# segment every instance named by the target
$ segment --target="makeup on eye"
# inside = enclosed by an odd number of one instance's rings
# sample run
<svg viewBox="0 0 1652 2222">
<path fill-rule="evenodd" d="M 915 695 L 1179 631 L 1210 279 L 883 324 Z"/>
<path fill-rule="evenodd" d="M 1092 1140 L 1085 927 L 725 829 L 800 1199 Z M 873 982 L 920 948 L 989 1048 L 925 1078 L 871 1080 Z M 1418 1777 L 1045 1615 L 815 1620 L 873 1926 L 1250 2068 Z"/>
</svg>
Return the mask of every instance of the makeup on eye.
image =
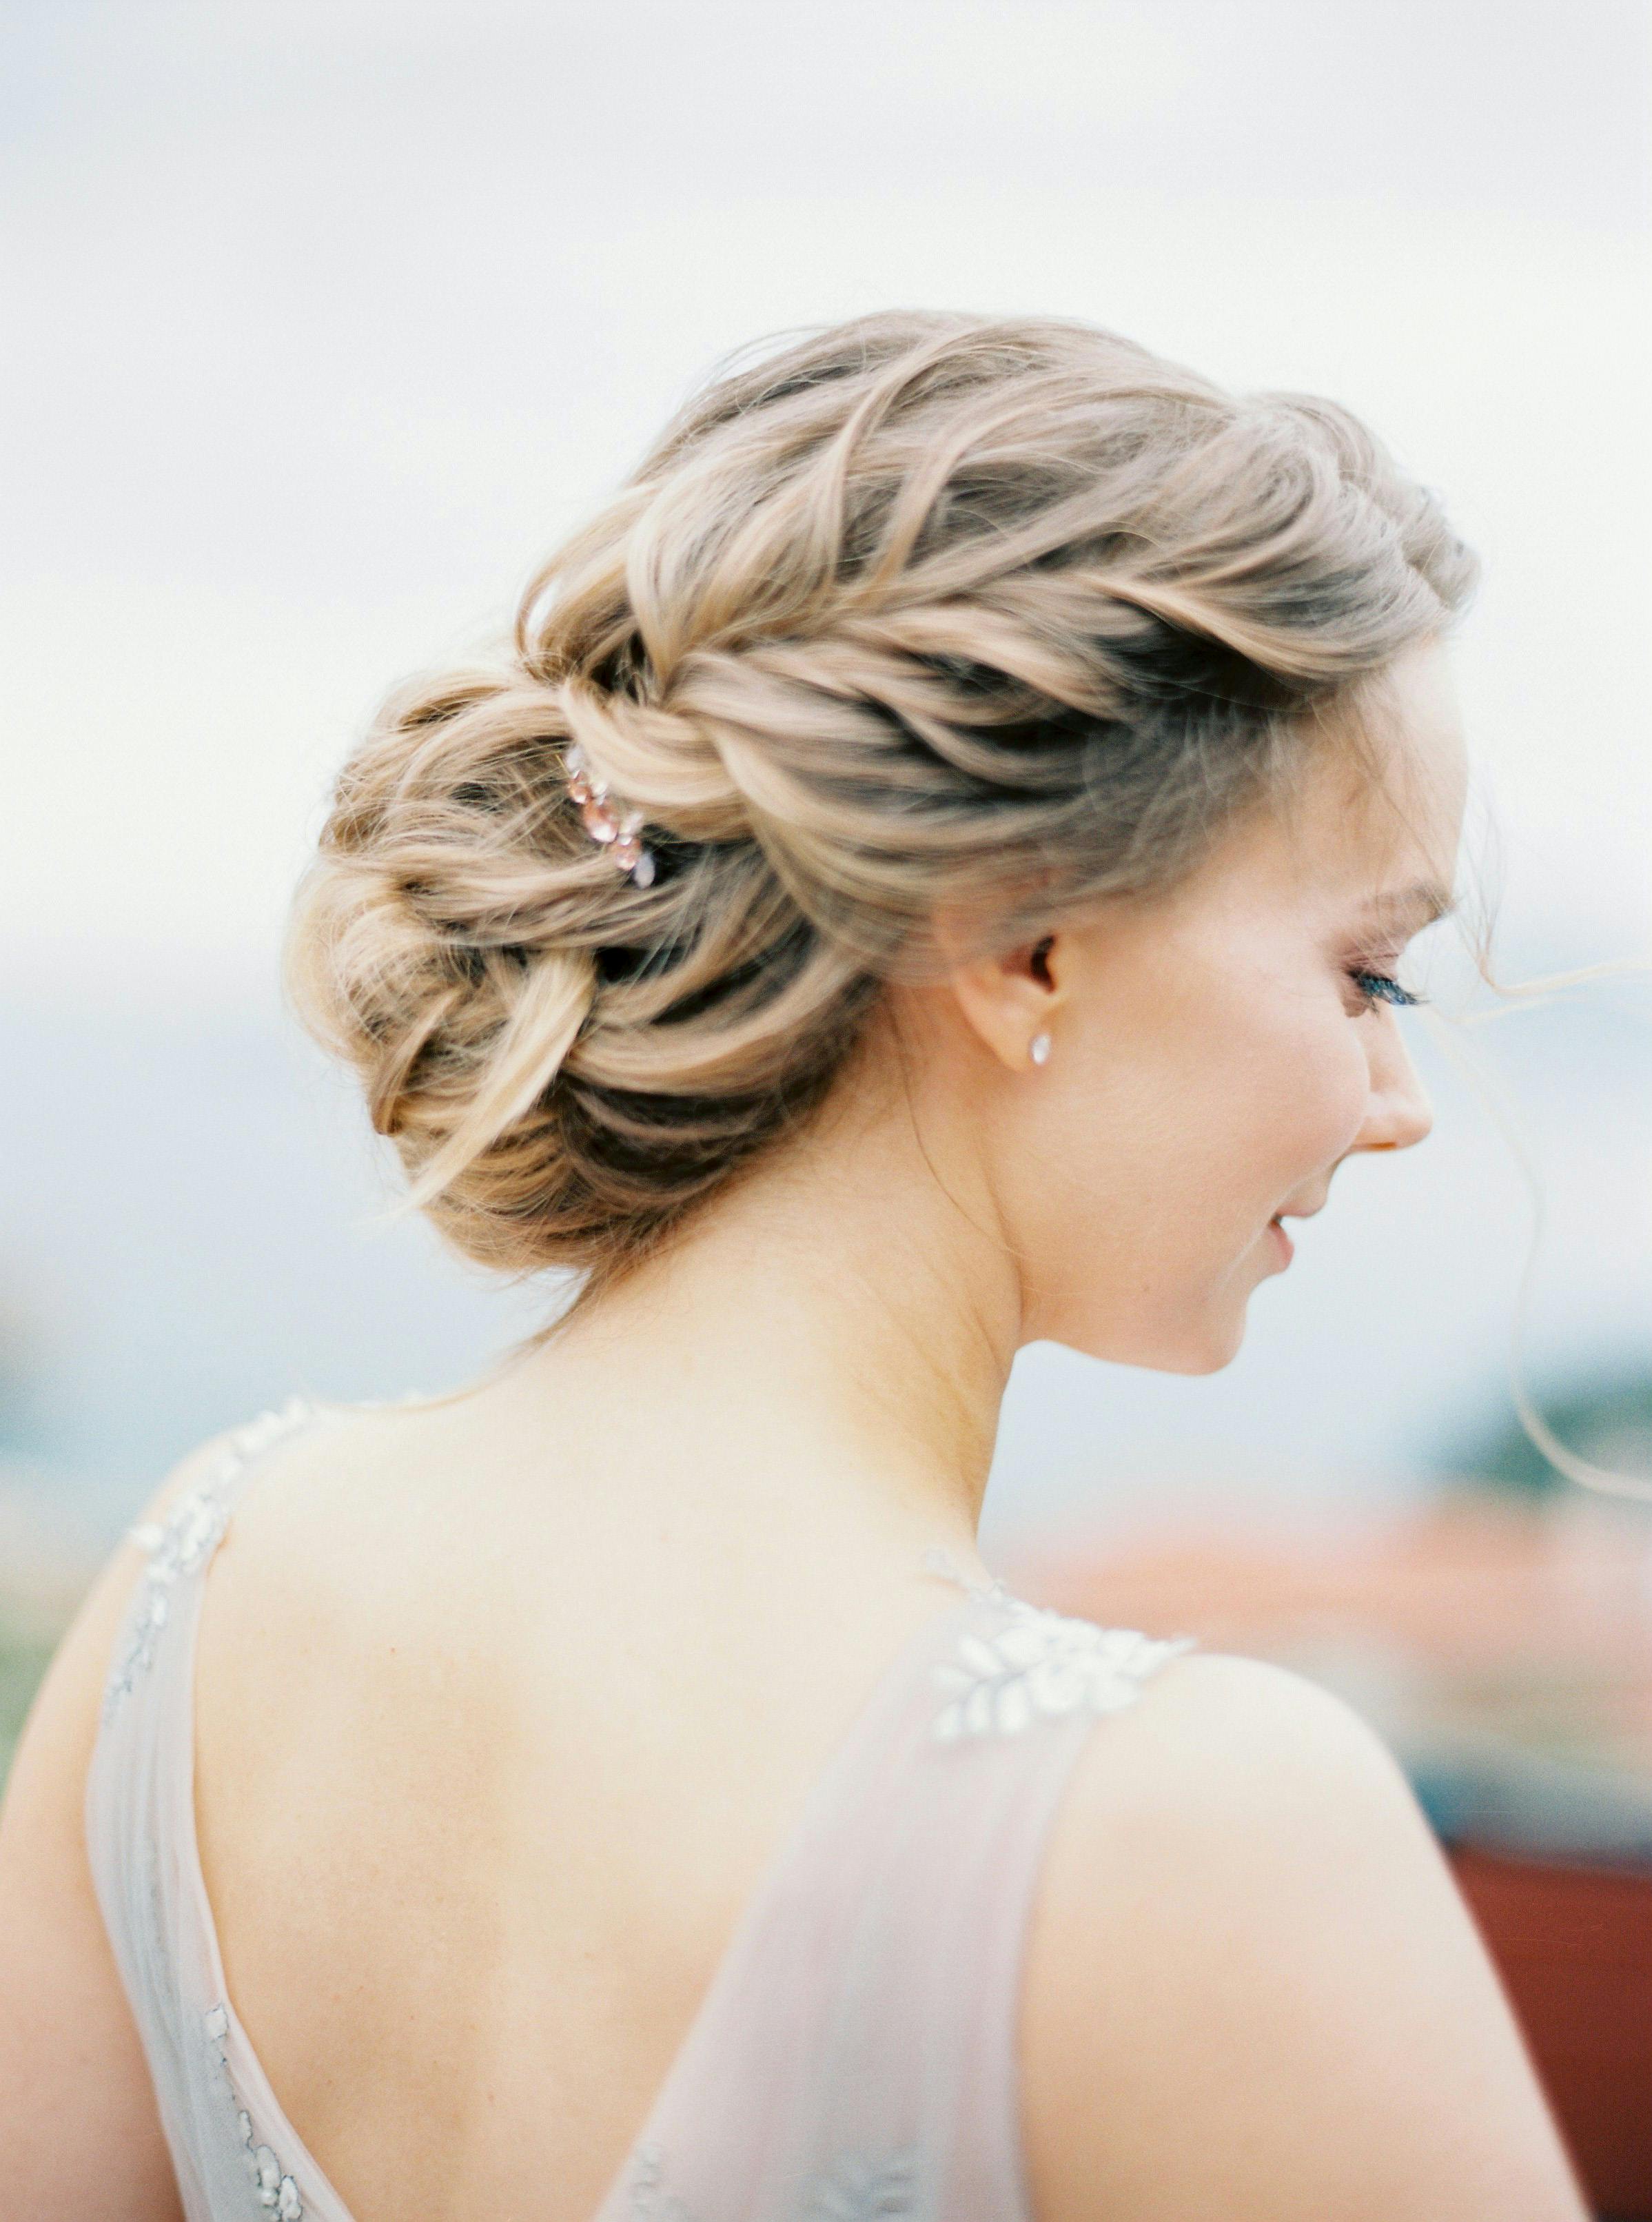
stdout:
<svg viewBox="0 0 1652 2222">
<path fill-rule="evenodd" d="M 1405 888 L 1371 898 L 1366 907 L 1367 932 L 1373 919 L 1384 920 L 1396 938 L 1391 947 L 1414 940 L 1429 927 L 1457 913 L 1460 902 L 1442 882 L 1422 880 Z M 1367 954 L 1364 963 L 1344 965 L 1345 976 L 1354 982 L 1362 1015 L 1385 1001 L 1398 1007 L 1410 1007 L 1429 1002 L 1429 995 L 1408 988 L 1384 967 L 1398 961 L 1396 957 Z"/>
<path fill-rule="evenodd" d="M 1429 998 L 1420 992 L 1408 989 L 1391 975 L 1362 968 L 1351 968 L 1346 976 L 1354 982 L 1364 1010 L 1371 1010 L 1385 1001 L 1400 1007 L 1414 1007 L 1429 1001 Z"/>
</svg>

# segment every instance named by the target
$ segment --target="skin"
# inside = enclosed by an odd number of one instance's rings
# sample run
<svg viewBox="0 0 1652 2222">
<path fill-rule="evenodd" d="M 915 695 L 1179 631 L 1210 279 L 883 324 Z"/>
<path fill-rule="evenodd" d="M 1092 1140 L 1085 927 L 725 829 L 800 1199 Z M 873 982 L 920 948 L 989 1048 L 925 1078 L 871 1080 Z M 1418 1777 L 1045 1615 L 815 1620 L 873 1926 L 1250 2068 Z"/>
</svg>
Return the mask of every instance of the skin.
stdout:
<svg viewBox="0 0 1652 2222">
<path fill-rule="evenodd" d="M 859 1067 L 806 1140 L 746 1177 L 669 1252 L 554 1342 L 455 1403 L 354 1415 L 278 1454 L 244 1495 L 206 1586 L 197 1682 L 198 1829 L 229 1988 L 280 2098 L 360 2222 L 388 2222 L 414 2181 L 428 2222 L 588 2222 L 648 2111 L 747 1899 L 837 1742 L 899 1645 L 956 1597 L 918 1570 L 931 1543 L 982 1575 L 975 1535 L 1009 1366 L 1033 1339 L 1176 1373 L 1217 1371 L 1240 1347 L 1250 1292 L 1281 1266 L 1272 1215 L 1318 1207 L 1349 1157 L 1423 1140 L 1431 1117 L 1391 1007 L 1361 1000 L 1352 971 L 1391 972 L 1423 914 L 1375 923 L 1372 898 L 1453 876 L 1463 806 L 1465 751 L 1443 652 L 1426 646 L 1390 673 L 1383 724 L 1397 807 L 1360 807 L 1334 747 L 1291 819 L 1246 825 L 1170 904 L 1063 923 L 1049 940 L 898 990 Z M 1585 2213 L 1504 2001 L 1415 1802 L 1377 1739 L 1338 1700 L 1260 1662 L 1198 1653 L 1176 1660 L 1088 1746 L 1060 1812 L 1034 1912 L 1023 2003 L 1024 2137 L 1039 2222 L 1575 2222 Z M 0 2136 L 16 2208 L 46 2222 L 169 2222 L 178 2212 L 141 2059 L 89 1891 L 79 1811 L 104 1668 L 139 1561 L 122 1550 L 89 1602 L 37 1704 L 0 1828 Z M 151 1509 L 194 1480 L 210 1446 Z"/>
</svg>

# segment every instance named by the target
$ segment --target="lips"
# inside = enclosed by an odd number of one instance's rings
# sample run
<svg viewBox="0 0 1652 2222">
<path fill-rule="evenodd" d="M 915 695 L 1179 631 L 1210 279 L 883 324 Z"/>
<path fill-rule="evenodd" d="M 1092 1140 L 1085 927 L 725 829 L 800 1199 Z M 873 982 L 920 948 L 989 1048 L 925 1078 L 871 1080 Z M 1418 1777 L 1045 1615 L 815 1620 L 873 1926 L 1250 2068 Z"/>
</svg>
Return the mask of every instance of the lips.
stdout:
<svg viewBox="0 0 1652 2222">
<path fill-rule="evenodd" d="M 1282 1222 L 1287 1217 L 1308 1218 L 1316 1215 L 1324 1206 L 1327 1197 L 1322 1196 L 1316 1204 L 1302 1208 L 1285 1208 L 1270 1221 L 1269 1227 L 1277 1235 L 1283 1248 L 1285 1261 L 1287 1265 L 1294 1255 L 1294 1246 Z"/>
</svg>

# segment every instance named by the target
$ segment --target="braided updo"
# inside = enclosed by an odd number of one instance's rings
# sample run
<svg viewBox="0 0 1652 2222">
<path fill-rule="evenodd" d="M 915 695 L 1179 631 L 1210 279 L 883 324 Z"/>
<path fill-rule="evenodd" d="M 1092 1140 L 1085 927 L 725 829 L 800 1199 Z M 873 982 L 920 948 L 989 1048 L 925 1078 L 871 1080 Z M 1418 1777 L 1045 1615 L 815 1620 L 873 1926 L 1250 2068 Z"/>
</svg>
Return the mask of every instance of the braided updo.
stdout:
<svg viewBox="0 0 1652 2222">
<path fill-rule="evenodd" d="M 738 1171 L 809 1118 L 846 1064 L 886 982 L 933 964 L 927 924 L 943 900 L 1006 948 L 1104 896 L 1164 894 L 1193 871 L 1237 814 L 1269 801 L 1322 724 L 1303 714 L 1359 687 L 1461 606 L 1474 566 L 1434 502 L 1340 406 L 1300 395 L 1239 398 L 1115 335 L 1071 323 L 908 313 L 872 316 L 800 339 L 725 373 L 672 422 L 630 483 L 531 581 L 499 664 L 413 681 L 393 695 L 345 767 L 293 920 L 288 979 L 307 1022 L 362 1074 L 374 1127 L 394 1139 L 420 1202 L 462 1252 L 506 1269 L 585 1268 L 581 1302 L 624 1275 Z M 570 740 L 621 805 L 640 810 L 656 875 L 642 887 L 591 838 L 567 789 Z"/>
</svg>

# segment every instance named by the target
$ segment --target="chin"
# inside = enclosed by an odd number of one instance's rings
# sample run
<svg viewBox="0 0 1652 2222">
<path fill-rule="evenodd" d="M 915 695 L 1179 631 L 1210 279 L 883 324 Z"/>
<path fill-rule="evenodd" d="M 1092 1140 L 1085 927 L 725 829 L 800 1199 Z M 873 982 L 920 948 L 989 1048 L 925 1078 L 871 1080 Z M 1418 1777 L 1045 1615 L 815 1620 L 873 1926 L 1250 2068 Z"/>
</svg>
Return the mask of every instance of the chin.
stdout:
<svg viewBox="0 0 1652 2222">
<path fill-rule="evenodd" d="M 1167 1357 L 1160 1361 L 1148 1361 L 1149 1370 L 1193 1377 L 1203 1377 L 1218 1372 L 1232 1363 L 1242 1344 L 1242 1336 L 1233 1339 L 1229 1344 L 1217 1350 Z"/>
<path fill-rule="evenodd" d="M 1119 1365 L 1188 1377 L 1203 1377 L 1220 1371 L 1232 1363 L 1243 1346 L 1245 1324 L 1242 1315 L 1235 1322 L 1210 1323 L 1203 1334 L 1184 1333 L 1150 1340 L 1121 1336 L 1099 1327 L 1093 1332 L 1053 1333 L 1049 1338 L 1084 1354 Z"/>
</svg>

